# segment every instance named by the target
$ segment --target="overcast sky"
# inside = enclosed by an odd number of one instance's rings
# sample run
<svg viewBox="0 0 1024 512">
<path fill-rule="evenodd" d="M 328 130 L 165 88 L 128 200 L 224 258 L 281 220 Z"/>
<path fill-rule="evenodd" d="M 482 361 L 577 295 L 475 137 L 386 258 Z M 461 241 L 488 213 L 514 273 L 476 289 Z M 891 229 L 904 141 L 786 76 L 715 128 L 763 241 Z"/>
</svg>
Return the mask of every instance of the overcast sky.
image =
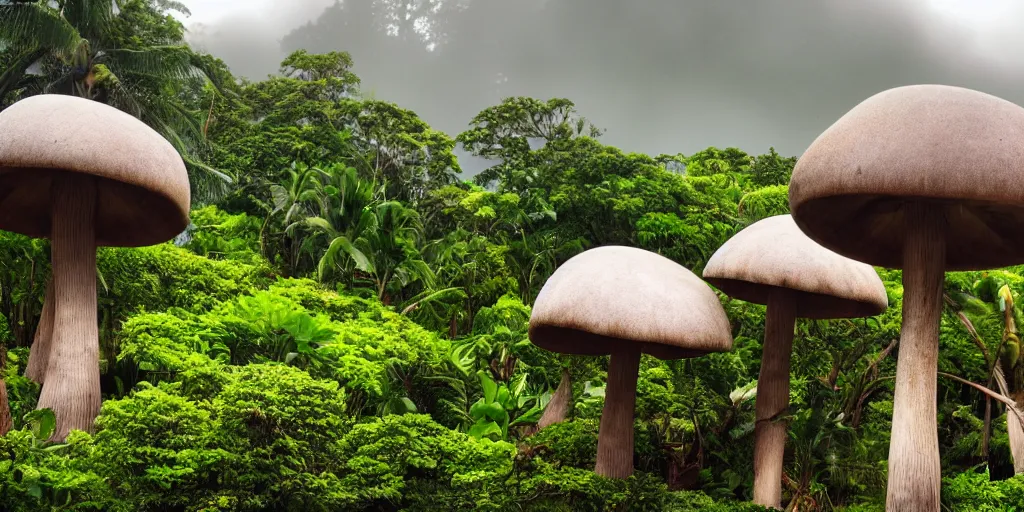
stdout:
<svg viewBox="0 0 1024 512">
<path fill-rule="evenodd" d="M 978 89 L 1024 105 L 1024 0 L 597 0 L 433 0 L 471 4 L 446 31 L 454 35 L 432 52 L 421 49 L 425 42 L 389 43 L 334 0 L 183 0 L 193 13 L 185 21 L 193 44 L 224 59 L 237 74 L 257 79 L 275 71 L 284 54 L 301 46 L 314 51 L 345 50 L 354 54 L 356 72 L 372 94 L 416 111 L 433 126 L 455 136 L 477 111 L 510 95 L 571 98 L 586 118 L 608 130 L 602 140 L 628 151 L 689 154 L 708 146 L 735 146 L 757 155 L 772 146 L 785 155 L 800 155 L 815 137 L 856 103 L 886 88 L 915 83 L 942 83 Z"/>
</svg>

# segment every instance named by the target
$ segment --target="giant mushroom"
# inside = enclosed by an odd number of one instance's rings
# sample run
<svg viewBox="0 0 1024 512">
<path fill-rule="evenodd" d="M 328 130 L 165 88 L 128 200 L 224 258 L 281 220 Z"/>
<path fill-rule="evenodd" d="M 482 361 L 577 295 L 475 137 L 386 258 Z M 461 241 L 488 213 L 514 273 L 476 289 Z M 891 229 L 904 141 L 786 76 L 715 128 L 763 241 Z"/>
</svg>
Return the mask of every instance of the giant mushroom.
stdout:
<svg viewBox="0 0 1024 512">
<path fill-rule="evenodd" d="M 1024 109 L 1010 102 L 978 91 L 943 85 L 911 85 L 887 90 L 868 98 L 839 119 L 813 142 L 795 166 L 790 187 L 791 214 L 802 231 L 824 247 L 855 260 L 878 266 L 903 269 L 903 320 L 896 373 L 886 506 L 887 511 L 939 511 L 941 469 L 938 449 L 936 388 L 939 329 L 944 271 L 996 268 L 1024 262 L 1024 140 Z"/>
<path fill-rule="evenodd" d="M 44 359 L 46 372 L 38 407 L 53 409 L 57 421 L 53 440 L 63 440 L 71 429 L 91 431 L 100 407 L 99 357 L 96 285 L 96 250 L 98 246 L 145 246 L 169 241 L 188 225 L 190 198 L 189 181 L 184 163 L 172 145 L 141 121 L 124 112 L 94 101 L 65 95 L 39 95 L 20 100 L 0 113 L 0 229 L 51 239 L 52 292 L 46 299 L 52 324 L 38 327 L 51 330 L 49 340 L 38 339 L 32 357 Z"/>
<path fill-rule="evenodd" d="M 788 408 L 791 353 L 796 318 L 833 319 L 872 316 L 883 312 L 889 304 L 884 285 L 872 266 L 843 257 L 821 246 L 802 233 L 790 215 L 778 215 L 761 220 L 745 228 L 722 245 L 708 261 L 703 271 L 704 279 L 731 297 L 767 306 L 763 352 L 757 388 L 754 459 L 754 503 L 768 507 L 780 507 L 784 451 L 787 435 L 785 423 L 775 420 Z"/>
<path fill-rule="evenodd" d="M 731 327 L 719 300 L 710 286 L 684 267 L 658 254 L 632 247 L 603 246 L 580 253 L 562 264 L 544 284 L 534 304 L 529 325 L 529 337 L 535 345 L 550 351 L 566 354 L 611 356 L 599 432 L 596 474 L 612 478 L 627 478 L 633 471 L 635 396 L 641 354 L 646 353 L 661 359 L 679 359 L 732 350 Z"/>
</svg>

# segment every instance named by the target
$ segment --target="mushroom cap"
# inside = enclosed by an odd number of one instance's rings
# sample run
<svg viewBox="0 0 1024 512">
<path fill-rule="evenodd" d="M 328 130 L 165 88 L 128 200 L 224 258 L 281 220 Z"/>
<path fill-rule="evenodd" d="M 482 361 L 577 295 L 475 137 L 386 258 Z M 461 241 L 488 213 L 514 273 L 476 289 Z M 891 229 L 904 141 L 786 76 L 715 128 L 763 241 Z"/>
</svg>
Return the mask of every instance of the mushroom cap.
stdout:
<svg viewBox="0 0 1024 512">
<path fill-rule="evenodd" d="M 606 355 L 630 346 L 662 359 L 678 359 L 732 350 L 731 326 L 719 299 L 710 286 L 686 268 L 663 256 L 637 248 L 618 246 L 603 246 L 580 253 L 567 261 L 556 270 L 541 289 L 533 306 L 528 335 L 535 345 L 554 352 L 583 355 Z"/>
<path fill-rule="evenodd" d="M 940 85 L 915 85 L 895 88 L 874 95 L 853 108 L 819 136 L 798 160 L 789 188 L 791 212 L 802 231 L 822 245 L 845 256 L 877 266 L 901 269 L 904 234 L 903 205 L 910 201 L 924 201 L 942 209 L 946 219 L 947 248 L 945 258 L 946 270 L 969 270 L 996 268 L 1024 262 L 1024 164 L 1024 109 L 1000 98 L 965 88 Z"/>
<path fill-rule="evenodd" d="M 165 242 L 183 231 L 189 222 L 190 190 L 187 172 L 181 157 L 170 143 L 143 122 L 120 110 L 88 99 L 64 95 L 49 94 L 28 97 L 0 112 L 0 229 L 16 232 L 35 237 L 49 237 L 51 224 L 50 183 L 66 173 L 77 173 L 95 176 L 97 180 L 96 244 L 109 246 L 144 246 Z"/>
<path fill-rule="evenodd" d="M 889 306 L 884 284 L 871 266 L 842 256 L 823 247 L 806 236 L 798 227 L 790 215 L 780 215 L 763 219 L 747 227 L 731 238 L 716 251 L 704 268 L 703 278 L 728 295 L 749 302 L 767 304 L 770 291 L 775 288 L 784 288 L 796 291 L 796 314 L 800 317 L 818 319 L 864 317 L 879 314 Z"/>
</svg>

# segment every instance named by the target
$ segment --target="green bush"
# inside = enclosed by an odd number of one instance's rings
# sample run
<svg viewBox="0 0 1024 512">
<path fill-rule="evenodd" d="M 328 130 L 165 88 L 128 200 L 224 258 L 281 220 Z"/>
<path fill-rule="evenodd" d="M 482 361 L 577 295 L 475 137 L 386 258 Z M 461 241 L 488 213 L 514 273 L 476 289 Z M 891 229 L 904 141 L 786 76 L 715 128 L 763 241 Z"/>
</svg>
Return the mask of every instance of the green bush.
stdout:
<svg viewBox="0 0 1024 512">
<path fill-rule="evenodd" d="M 744 195 L 738 204 L 739 211 L 745 222 L 750 223 L 772 216 L 790 214 L 789 205 L 788 185 L 772 185 L 752 191 Z"/>
<path fill-rule="evenodd" d="M 188 242 L 183 246 L 199 255 L 215 259 L 226 259 L 258 264 L 262 260 L 260 245 L 261 219 L 241 213 L 233 215 L 212 206 L 192 210 L 190 214 L 192 225 L 188 231 Z"/>
<path fill-rule="evenodd" d="M 987 472 L 976 472 L 969 471 L 957 474 L 954 478 L 943 478 L 942 497 L 942 504 L 953 512 L 978 511 L 976 512 L 1015 511 L 1024 510 L 1024 477 L 1017 476 L 1007 480 L 991 481 Z"/>
</svg>

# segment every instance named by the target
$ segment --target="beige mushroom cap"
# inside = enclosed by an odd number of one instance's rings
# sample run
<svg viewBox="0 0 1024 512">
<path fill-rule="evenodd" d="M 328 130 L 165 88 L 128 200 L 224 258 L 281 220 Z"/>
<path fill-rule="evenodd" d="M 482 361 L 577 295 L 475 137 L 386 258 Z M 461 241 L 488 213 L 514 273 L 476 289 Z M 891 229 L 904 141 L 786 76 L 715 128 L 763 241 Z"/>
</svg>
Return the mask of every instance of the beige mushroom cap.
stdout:
<svg viewBox="0 0 1024 512">
<path fill-rule="evenodd" d="M 100 246 L 142 246 L 165 242 L 180 233 L 189 224 L 190 188 L 185 165 L 173 146 L 143 122 L 120 110 L 91 100 L 65 95 L 38 95 L 21 100 L 0 112 L 0 229 L 16 232 L 35 237 L 49 237 L 51 215 L 50 182 L 67 172 L 97 176 L 96 242 Z"/>
<path fill-rule="evenodd" d="M 806 236 L 798 227 L 790 215 L 780 215 L 763 219 L 747 227 L 731 238 L 716 251 L 704 268 L 703 278 L 730 296 L 749 302 L 767 304 L 769 293 L 774 287 L 796 290 L 796 314 L 800 317 L 818 319 L 861 317 L 879 314 L 889 306 L 884 284 L 871 266 L 842 256 L 823 247 Z"/>
<path fill-rule="evenodd" d="M 555 271 L 542 288 L 534 304 L 530 321 L 529 336 L 534 345 L 554 352 L 585 355 L 605 355 L 619 350 L 625 344 L 662 359 L 677 359 L 732 350 L 731 326 L 717 296 L 708 285 L 686 268 L 656 253 L 630 247 L 604 246 L 583 252 L 568 260 Z"/>
<path fill-rule="evenodd" d="M 915 85 L 886 90 L 860 103 L 820 135 L 797 162 L 789 188 L 791 211 L 799 227 L 816 242 L 843 255 L 869 264 L 893 268 L 902 268 L 903 220 L 902 204 L 909 200 L 930 202 L 941 207 L 947 220 L 946 270 L 996 268 L 1024 262 L 1024 170 L 1024 109 L 1010 102 L 978 91 L 944 85 Z"/>
</svg>

